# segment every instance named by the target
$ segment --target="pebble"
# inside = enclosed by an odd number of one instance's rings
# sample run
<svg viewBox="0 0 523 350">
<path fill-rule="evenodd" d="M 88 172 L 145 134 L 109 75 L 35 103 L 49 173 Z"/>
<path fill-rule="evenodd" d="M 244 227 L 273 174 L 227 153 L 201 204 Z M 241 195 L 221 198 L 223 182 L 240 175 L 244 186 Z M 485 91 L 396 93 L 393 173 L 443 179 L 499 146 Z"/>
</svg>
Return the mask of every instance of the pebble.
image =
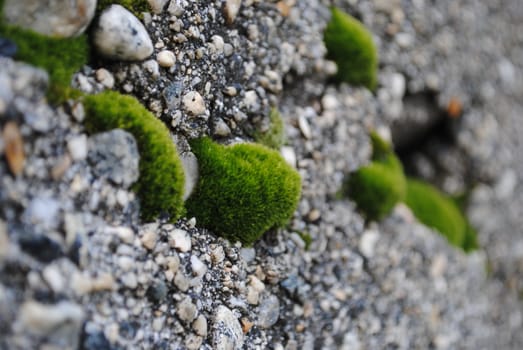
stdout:
<svg viewBox="0 0 523 350">
<path fill-rule="evenodd" d="M 112 227 L 107 226 L 105 229 L 106 234 L 113 234 L 117 236 L 124 243 L 129 244 L 133 244 L 135 236 L 133 231 L 131 228 L 122 226 Z"/>
<path fill-rule="evenodd" d="M 198 256 L 192 255 L 190 259 L 191 264 L 191 268 L 194 276 L 201 277 L 207 272 L 207 266 L 197 257 Z"/>
<path fill-rule="evenodd" d="M 65 283 L 64 276 L 57 266 L 52 264 L 45 267 L 42 273 L 43 278 L 47 284 L 51 287 L 52 290 L 56 293 L 62 292 L 65 287 Z"/>
<path fill-rule="evenodd" d="M 259 307 L 258 319 L 257 324 L 262 328 L 267 329 L 271 327 L 278 321 L 280 312 L 279 310 L 280 306 L 279 299 L 273 295 L 268 296 L 270 297 L 265 298 L 262 302 Z"/>
<path fill-rule="evenodd" d="M 160 14 L 163 10 L 165 6 L 169 0 L 148 0 L 148 2 L 154 14 Z"/>
<path fill-rule="evenodd" d="M 213 348 L 217 350 L 222 350 L 241 349 L 244 342 L 244 337 L 242 328 L 237 318 L 230 309 L 220 304 L 216 310 L 214 315 L 212 329 L 212 338 Z"/>
<path fill-rule="evenodd" d="M 189 114 L 194 116 L 198 116 L 205 113 L 206 109 L 205 102 L 202 96 L 196 91 L 191 91 L 184 95 L 182 100 L 184 109 Z"/>
<path fill-rule="evenodd" d="M 306 139 L 310 139 L 312 136 L 312 134 L 310 126 L 305 116 L 303 115 L 301 115 L 298 120 L 298 125 L 300 130 L 302 134 Z"/>
<path fill-rule="evenodd" d="M 82 134 L 70 139 L 67 143 L 67 148 L 70 155 L 73 161 L 79 161 L 84 160 L 87 156 L 88 151 L 87 142 L 87 135 Z"/>
<path fill-rule="evenodd" d="M 125 286 L 130 289 L 136 289 L 138 286 L 138 282 L 136 274 L 132 273 L 126 273 L 122 276 L 121 277 L 121 281 L 123 284 Z"/>
<path fill-rule="evenodd" d="M 97 0 L 91 0 L 48 1 L 30 0 L 4 0 L 3 17 L 8 23 L 28 29 L 46 35 L 65 38 L 79 35 L 84 32 L 94 16 Z"/>
<path fill-rule="evenodd" d="M 160 52 L 159 52 L 157 56 L 157 61 L 160 66 L 165 68 L 169 68 L 175 65 L 176 61 L 176 60 L 175 56 L 173 52 L 169 50 L 164 50 Z"/>
<path fill-rule="evenodd" d="M 237 16 L 240 9 L 242 0 L 226 0 L 224 4 L 224 13 L 226 20 L 229 25 L 233 24 Z"/>
<path fill-rule="evenodd" d="M 198 181 L 199 177 L 199 168 L 198 161 L 194 153 L 190 152 L 185 152 L 180 156 L 182 164 L 184 170 L 185 180 L 184 194 L 183 199 L 185 200 L 189 198 L 193 191 Z"/>
<path fill-rule="evenodd" d="M 194 322 L 193 321 L 192 327 L 196 334 L 203 337 L 206 337 L 208 331 L 207 320 L 204 315 L 199 315 Z"/>
<path fill-rule="evenodd" d="M 175 276 L 174 279 L 174 283 L 175 285 L 180 291 L 185 292 L 189 289 L 190 284 L 188 283 L 190 282 L 188 278 L 186 277 L 182 271 L 178 271 Z"/>
<path fill-rule="evenodd" d="M 2 134 L 3 139 L 5 156 L 8 164 L 9 169 L 13 175 L 17 176 L 21 174 L 24 168 L 25 162 L 25 156 L 23 139 L 17 124 L 12 121 L 8 121 L 5 125 Z"/>
<path fill-rule="evenodd" d="M 363 234 L 360 239 L 359 245 L 358 246 L 361 253 L 367 258 L 372 258 L 374 255 L 375 250 L 375 246 L 380 236 L 378 232 L 374 230 L 366 230 Z"/>
<path fill-rule="evenodd" d="M 101 291 L 105 291 L 112 290 L 116 287 L 116 283 L 112 275 L 108 273 L 102 273 L 104 274 L 100 274 L 97 278 L 92 279 L 92 291 L 96 292 Z"/>
<path fill-rule="evenodd" d="M 196 305 L 194 305 L 190 299 L 191 298 L 185 298 L 178 304 L 176 313 L 180 319 L 186 323 L 190 323 L 194 321 L 197 315 L 197 309 Z"/>
<path fill-rule="evenodd" d="M 280 153 L 286 162 L 288 164 L 294 168 L 296 168 L 297 164 L 297 159 L 295 151 L 293 147 L 289 146 L 282 146 L 280 150 Z"/>
<path fill-rule="evenodd" d="M 131 270 L 133 268 L 134 264 L 134 259 L 128 256 L 122 256 L 118 258 L 118 265 L 122 270 L 123 271 L 127 272 Z"/>
<path fill-rule="evenodd" d="M 39 227 L 44 230 L 55 229 L 59 224 L 59 220 L 58 216 L 60 208 L 60 202 L 54 198 L 46 197 L 36 197 L 31 200 L 23 214 L 25 221 Z"/>
<path fill-rule="evenodd" d="M 177 254 L 175 253 L 171 256 L 166 257 L 166 264 L 168 268 L 168 270 L 174 273 L 175 273 L 178 271 L 180 264 L 180 260 Z"/>
<path fill-rule="evenodd" d="M 29 234 L 23 236 L 19 238 L 18 242 L 22 249 L 22 250 L 35 258 L 41 262 L 48 263 L 63 256 L 62 246 L 55 241 L 44 235 L 38 234 Z"/>
<path fill-rule="evenodd" d="M 182 229 L 175 229 L 170 232 L 169 233 L 169 243 L 172 248 L 175 248 L 181 252 L 187 252 L 191 250 L 191 239 L 187 231 L 186 231 Z"/>
<path fill-rule="evenodd" d="M 140 239 L 141 242 L 144 247 L 149 250 L 153 250 L 155 247 L 157 242 L 158 236 L 157 232 L 156 231 L 156 227 L 147 227 L 146 226 L 145 231 Z"/>
<path fill-rule="evenodd" d="M 215 119 L 214 128 L 214 133 L 216 136 L 225 137 L 229 136 L 231 134 L 231 130 L 229 127 L 222 118 L 217 118 Z"/>
<path fill-rule="evenodd" d="M 100 54 L 110 59 L 126 61 L 138 61 L 143 60 L 150 56 L 153 52 L 153 46 L 150 38 L 143 24 L 130 12 L 120 5 L 112 5 L 102 12 L 93 32 L 93 42 L 95 47 Z"/>
<path fill-rule="evenodd" d="M 19 317 L 15 327 L 19 327 L 28 333 L 57 339 L 68 344 L 74 344 L 78 342 L 79 337 L 82 325 L 85 315 L 83 310 L 79 305 L 69 302 L 63 301 L 56 304 L 44 304 L 31 300 L 22 304 L 19 311 Z"/>
<path fill-rule="evenodd" d="M 104 68 L 101 68 L 96 70 L 95 76 L 97 81 L 101 83 L 102 85 L 108 89 L 112 89 L 114 87 L 115 81 L 114 77 L 108 70 Z"/>
<path fill-rule="evenodd" d="M 125 188 L 127 188 L 139 179 L 139 161 L 140 157 L 137 144 L 133 135 L 126 131 L 119 129 L 115 129 L 106 132 L 95 134 L 89 138 L 88 147 L 88 160 L 93 166 L 93 172 L 98 176 L 107 178 L 116 184 L 121 185 Z"/>
<path fill-rule="evenodd" d="M 201 344 L 203 343 L 203 338 L 199 336 L 192 334 L 190 334 L 185 337 L 185 345 L 187 349 L 188 350 L 197 350 L 201 348 Z"/>
</svg>

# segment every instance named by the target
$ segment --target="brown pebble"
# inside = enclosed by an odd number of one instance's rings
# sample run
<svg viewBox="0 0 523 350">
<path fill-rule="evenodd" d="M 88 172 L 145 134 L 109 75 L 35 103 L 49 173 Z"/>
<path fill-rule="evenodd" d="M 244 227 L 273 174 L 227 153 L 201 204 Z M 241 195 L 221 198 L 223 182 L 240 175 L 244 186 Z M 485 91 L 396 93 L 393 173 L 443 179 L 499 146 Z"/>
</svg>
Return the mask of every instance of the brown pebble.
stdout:
<svg viewBox="0 0 523 350">
<path fill-rule="evenodd" d="M 461 101 L 457 98 L 456 97 L 452 97 L 449 102 L 447 106 L 447 113 L 451 118 L 455 119 L 460 117 L 462 113 L 462 105 Z"/>
<path fill-rule="evenodd" d="M 305 329 L 305 325 L 301 323 L 300 323 L 298 324 L 297 324 L 295 328 L 296 332 L 300 333 L 304 331 Z"/>
<path fill-rule="evenodd" d="M 56 180 L 60 179 L 69 168 L 71 165 L 72 161 L 69 155 L 66 154 L 55 164 L 51 171 L 52 179 Z"/>
<path fill-rule="evenodd" d="M 241 322 L 242 328 L 244 334 L 247 334 L 253 326 L 255 324 L 249 320 L 250 319 L 243 317 L 245 318 L 241 318 Z"/>
<path fill-rule="evenodd" d="M 241 0 L 226 0 L 223 7 L 224 13 L 227 23 L 227 24 L 231 25 L 234 22 L 239 11 L 241 6 Z"/>
<path fill-rule="evenodd" d="M 8 166 L 13 175 L 17 176 L 21 174 L 23 170 L 25 162 L 25 158 L 23 140 L 17 124 L 12 121 L 10 121 L 5 124 L 3 131 L 3 135 L 5 146 L 5 154 Z"/>
<path fill-rule="evenodd" d="M 287 17 L 289 15 L 291 8 L 285 1 L 279 1 L 276 5 L 277 8 L 283 17 Z"/>
</svg>

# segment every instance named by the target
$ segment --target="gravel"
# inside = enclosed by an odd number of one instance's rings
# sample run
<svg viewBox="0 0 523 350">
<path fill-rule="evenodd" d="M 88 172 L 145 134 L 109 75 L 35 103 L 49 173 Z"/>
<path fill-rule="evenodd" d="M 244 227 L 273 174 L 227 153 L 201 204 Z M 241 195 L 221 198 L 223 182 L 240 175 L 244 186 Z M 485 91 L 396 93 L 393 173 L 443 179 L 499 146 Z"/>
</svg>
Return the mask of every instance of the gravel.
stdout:
<svg viewBox="0 0 523 350">
<path fill-rule="evenodd" d="M 139 201 L 129 188 L 138 177 L 138 152 L 132 136 L 120 130 L 91 135 L 83 128 L 84 113 L 81 103 L 68 102 L 62 107 L 50 107 L 44 99 L 48 78 L 45 72 L 0 56 L 0 107 L 2 136 L 8 120 L 18 127 L 25 159 L 14 177 L 3 135 L 0 150 L 7 160 L 0 162 L 0 348 L 16 349 L 41 348 L 114 349 L 118 348 L 205 349 L 382 349 L 476 349 L 481 348 L 520 349 L 523 345 L 523 311 L 519 297 L 523 279 L 522 197 L 521 124 L 523 85 L 521 6 L 515 1 L 481 3 L 474 1 L 429 3 L 421 1 L 333 1 L 359 18 L 371 29 L 380 53 L 379 85 L 375 95 L 362 88 L 330 84 L 328 77 L 337 70 L 326 58 L 321 34 L 329 18 L 328 1 L 215 1 L 201 2 L 154 0 L 152 13 L 133 21 L 152 42 L 146 53 L 112 61 L 98 61 L 76 73 L 72 85 L 91 93 L 113 88 L 135 96 L 169 127 L 194 181 L 198 175 L 187 140 L 205 134 L 229 143 L 250 141 L 254 131 L 268 127 L 270 108 L 277 107 L 285 123 L 286 143 L 280 153 L 302 176 L 302 199 L 288 227 L 269 232 L 251 248 L 227 241 L 200 227 L 194 218 L 183 218 L 173 224 L 159 219 L 148 223 L 139 221 Z M 370 161 L 371 149 L 368 133 L 372 128 L 398 141 L 396 129 L 417 136 L 433 118 L 445 118 L 450 101 L 460 101 L 462 115 L 452 122 L 453 143 L 435 138 L 413 155 L 410 165 L 420 175 L 439 184 L 445 190 L 454 194 L 477 182 L 470 195 L 469 216 L 478 231 L 482 249 L 468 256 L 448 245 L 442 237 L 417 222 L 407 207 L 400 205 L 382 223 L 366 223 L 350 200 L 337 198 L 345 175 Z M 94 25 L 99 41 L 110 38 Z M 313 240 L 309 247 L 304 243 L 307 235 Z"/>
</svg>

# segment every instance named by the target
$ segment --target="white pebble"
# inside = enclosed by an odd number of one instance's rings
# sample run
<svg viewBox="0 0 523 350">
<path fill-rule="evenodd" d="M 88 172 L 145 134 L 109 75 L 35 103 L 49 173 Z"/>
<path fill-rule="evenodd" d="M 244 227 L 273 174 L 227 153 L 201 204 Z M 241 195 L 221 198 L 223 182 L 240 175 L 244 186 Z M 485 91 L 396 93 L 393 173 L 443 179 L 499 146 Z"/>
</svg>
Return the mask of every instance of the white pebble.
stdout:
<svg viewBox="0 0 523 350">
<path fill-rule="evenodd" d="M 101 68 L 96 71 L 96 80 L 102 84 L 105 87 L 111 90 L 114 86 L 115 81 L 114 77 L 108 70 L 104 68 Z"/>
<path fill-rule="evenodd" d="M 169 68 L 175 65 L 176 60 L 175 56 L 173 52 L 169 50 L 164 50 L 160 52 L 159 52 L 157 56 L 157 61 L 159 65 L 165 68 Z"/>
<path fill-rule="evenodd" d="M 171 247 L 175 248 L 181 252 L 187 252 L 191 250 L 191 239 L 189 235 L 185 230 L 179 229 L 175 229 L 169 233 L 169 243 Z"/>
<path fill-rule="evenodd" d="M 205 113 L 206 109 L 205 102 L 202 96 L 198 92 L 194 91 L 191 91 L 183 96 L 183 103 L 185 111 L 194 116 L 197 116 Z"/>
<path fill-rule="evenodd" d="M 85 159 L 87 156 L 88 149 L 87 142 L 87 137 L 84 133 L 80 135 L 75 137 L 69 140 L 67 144 L 67 147 L 72 159 L 77 161 Z"/>
<path fill-rule="evenodd" d="M 360 241 L 358 246 L 360 251 L 366 258 L 370 258 L 374 256 L 375 248 L 375 246 L 379 238 L 379 234 L 377 231 L 373 230 L 366 230 L 362 236 L 361 235 Z"/>
<path fill-rule="evenodd" d="M 198 277 L 202 277 L 207 271 L 207 267 L 197 256 L 193 255 L 192 255 L 190 259 L 192 271 L 194 275 Z"/>
</svg>

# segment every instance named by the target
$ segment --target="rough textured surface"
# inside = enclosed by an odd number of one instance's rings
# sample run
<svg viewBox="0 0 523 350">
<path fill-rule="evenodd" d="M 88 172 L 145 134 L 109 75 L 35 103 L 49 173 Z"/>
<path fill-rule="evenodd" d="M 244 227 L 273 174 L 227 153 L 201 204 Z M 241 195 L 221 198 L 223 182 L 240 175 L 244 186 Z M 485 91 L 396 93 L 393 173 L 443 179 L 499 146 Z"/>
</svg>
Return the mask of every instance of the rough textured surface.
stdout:
<svg viewBox="0 0 523 350">
<path fill-rule="evenodd" d="M 197 2 L 181 0 L 167 3 L 163 12 L 142 18 L 153 43 L 153 58 L 140 63 L 94 61 L 75 76 L 74 84 L 90 94 L 110 86 L 135 96 L 169 127 L 180 151 L 189 151 L 188 139 L 208 134 L 226 143 L 247 140 L 258 130 L 268 130 L 270 108 L 279 107 L 286 131 L 285 155 L 302 175 L 302 199 L 289 227 L 267 234 L 250 249 L 217 237 L 189 217 L 170 224 L 161 218 L 151 223 L 139 222 L 138 201 L 133 193 L 96 174 L 88 158 L 72 157 L 67 143 L 84 135 L 81 110 L 73 103 L 53 109 L 42 100 L 47 79 L 44 72 L 0 58 L 0 109 L 2 129 L 7 119 L 18 123 L 27 161 L 19 177 L 12 177 L 4 160 L 0 164 L 0 348 L 19 349 L 79 346 L 83 349 L 150 348 L 214 349 L 220 346 L 253 349 L 385 349 L 519 349 L 523 347 L 521 293 L 523 277 L 523 209 L 521 124 L 523 87 L 522 38 L 523 9 L 518 0 L 484 2 L 468 0 L 451 2 L 340 0 L 333 3 L 361 20 L 372 32 L 381 57 L 376 95 L 362 88 L 329 85 L 327 79 L 337 68 L 326 59 L 321 35 L 328 21 L 330 1 L 217 1 Z M 413 154 L 412 170 L 453 194 L 473 183 L 468 211 L 472 222 L 477 228 L 482 249 L 469 256 L 449 246 L 441 236 L 416 222 L 405 206 L 399 205 L 383 222 L 366 224 L 351 201 L 335 199 L 345 175 L 370 161 L 369 128 L 390 135 L 390 127 L 413 109 L 409 97 L 418 94 L 433 96 L 425 106 L 448 113 L 449 103 L 458 99 L 463 113 L 452 125 L 452 142 L 436 138 Z M 192 91 L 201 96 L 205 110 L 199 115 L 184 109 L 183 97 Z M 174 66 L 162 67 L 155 58 L 166 49 L 177 57 Z M 21 311 L 46 309 L 43 315 Z M 81 337 L 73 336 L 81 326 Z M 46 324 L 58 325 L 50 331 Z"/>
</svg>

